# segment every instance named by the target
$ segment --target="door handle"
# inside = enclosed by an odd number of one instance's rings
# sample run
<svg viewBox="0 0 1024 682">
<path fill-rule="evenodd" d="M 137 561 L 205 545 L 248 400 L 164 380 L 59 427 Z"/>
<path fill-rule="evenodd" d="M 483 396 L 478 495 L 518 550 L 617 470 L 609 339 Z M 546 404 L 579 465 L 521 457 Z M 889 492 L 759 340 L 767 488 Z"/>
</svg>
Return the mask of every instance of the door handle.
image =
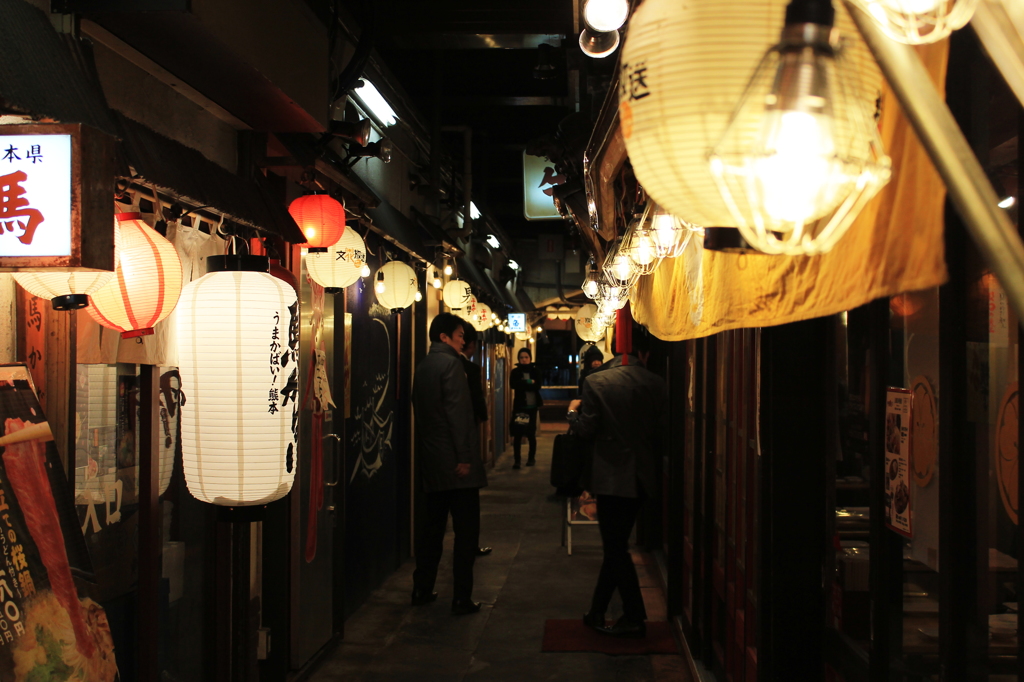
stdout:
<svg viewBox="0 0 1024 682">
<path fill-rule="evenodd" d="M 332 433 L 324 436 L 322 440 L 333 439 L 334 441 L 331 449 L 334 456 L 335 478 L 333 482 L 326 482 L 323 484 L 327 487 L 335 487 L 339 484 L 342 473 L 340 469 L 337 453 L 338 447 L 342 440 L 337 434 Z"/>
</svg>

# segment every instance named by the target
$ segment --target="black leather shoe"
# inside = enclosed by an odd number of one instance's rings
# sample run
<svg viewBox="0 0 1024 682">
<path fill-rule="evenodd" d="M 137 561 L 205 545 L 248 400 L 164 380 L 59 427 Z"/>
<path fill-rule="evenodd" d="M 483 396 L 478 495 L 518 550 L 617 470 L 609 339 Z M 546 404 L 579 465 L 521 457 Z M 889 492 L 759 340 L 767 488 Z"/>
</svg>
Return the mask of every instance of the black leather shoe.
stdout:
<svg viewBox="0 0 1024 682">
<path fill-rule="evenodd" d="M 605 613 L 599 613 L 591 611 L 585 614 L 582 619 L 584 624 L 585 625 L 596 630 L 602 630 L 606 624 Z"/>
<path fill-rule="evenodd" d="M 517 470 L 521 468 L 521 465 L 518 461 L 513 464 L 512 469 L 516 469 Z"/>
<path fill-rule="evenodd" d="M 530 467 L 535 466 L 536 462 L 535 459 L 530 458 L 526 463 L 526 466 Z"/>
<path fill-rule="evenodd" d="M 451 611 L 453 615 L 466 615 L 479 612 L 481 608 L 481 604 L 478 602 L 474 602 L 471 600 L 456 600 L 452 602 Z"/>
<path fill-rule="evenodd" d="M 476 556 L 486 556 L 492 553 L 492 547 L 478 547 L 476 552 Z"/>
<path fill-rule="evenodd" d="M 595 629 L 600 633 L 612 636 L 626 638 L 642 638 L 646 636 L 646 627 L 643 621 L 638 622 L 622 617 L 613 626 L 601 627 Z"/>
<path fill-rule="evenodd" d="M 411 604 L 414 606 L 424 605 L 436 601 L 438 594 L 435 592 L 429 592 L 414 590 L 411 599 Z"/>
</svg>

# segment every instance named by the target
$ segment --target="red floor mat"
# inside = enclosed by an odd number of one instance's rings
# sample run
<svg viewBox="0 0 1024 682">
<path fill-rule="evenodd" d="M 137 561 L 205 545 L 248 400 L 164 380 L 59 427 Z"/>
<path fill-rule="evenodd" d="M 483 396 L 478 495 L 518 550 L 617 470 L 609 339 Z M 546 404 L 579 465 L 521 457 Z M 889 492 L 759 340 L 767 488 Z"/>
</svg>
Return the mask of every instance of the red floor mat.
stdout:
<svg viewBox="0 0 1024 682">
<path fill-rule="evenodd" d="M 545 629 L 541 652 L 591 652 L 612 655 L 680 654 L 671 626 L 668 622 L 646 622 L 647 634 L 645 638 L 634 639 L 614 637 L 600 634 L 583 624 L 581 619 L 563 620 L 550 619 L 545 621 Z"/>
</svg>

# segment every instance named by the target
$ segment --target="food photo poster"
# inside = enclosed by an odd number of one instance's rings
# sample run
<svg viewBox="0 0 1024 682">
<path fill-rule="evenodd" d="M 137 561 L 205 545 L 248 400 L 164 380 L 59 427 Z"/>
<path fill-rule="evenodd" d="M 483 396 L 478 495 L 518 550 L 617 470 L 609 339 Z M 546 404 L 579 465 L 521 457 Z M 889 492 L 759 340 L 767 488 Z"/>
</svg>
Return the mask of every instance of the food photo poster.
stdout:
<svg viewBox="0 0 1024 682">
<path fill-rule="evenodd" d="M 912 537 L 911 486 L 911 444 L 910 433 L 912 410 L 912 392 L 908 389 L 890 387 L 887 391 L 885 430 L 885 459 L 884 484 L 886 504 L 885 522 L 890 529 L 906 537 Z"/>
<path fill-rule="evenodd" d="M 0 681 L 31 682 L 38 680 L 72 680 L 76 682 L 113 682 L 118 674 L 109 624 L 102 606 L 87 596 L 88 584 L 80 579 L 93 571 L 49 425 L 39 403 L 28 368 L 21 365 L 0 365 L 0 527 Z"/>
</svg>

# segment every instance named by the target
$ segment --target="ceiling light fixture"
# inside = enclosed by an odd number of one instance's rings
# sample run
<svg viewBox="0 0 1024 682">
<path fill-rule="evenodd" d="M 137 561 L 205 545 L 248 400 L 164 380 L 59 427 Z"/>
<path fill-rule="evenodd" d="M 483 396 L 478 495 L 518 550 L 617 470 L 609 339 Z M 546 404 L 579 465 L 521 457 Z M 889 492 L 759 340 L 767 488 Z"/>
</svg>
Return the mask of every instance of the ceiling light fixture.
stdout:
<svg viewBox="0 0 1024 682">
<path fill-rule="evenodd" d="M 357 88 L 354 93 L 376 119 L 385 127 L 393 125 L 397 122 L 397 114 L 384 98 L 372 82 L 366 79 L 362 79 L 362 85 Z"/>
<path fill-rule="evenodd" d="M 622 27 L 629 15 L 629 2 L 625 0 L 585 0 L 583 10 L 583 17 L 587 25 L 599 31 L 615 31 Z"/>
<path fill-rule="evenodd" d="M 620 43 L 620 36 L 618 31 L 598 31 L 588 26 L 581 32 L 579 40 L 581 50 L 588 56 L 595 58 L 603 58 L 612 54 L 618 47 Z"/>
<path fill-rule="evenodd" d="M 814 255 L 830 251 L 863 207 L 889 181 L 891 161 L 884 153 L 876 125 L 857 93 L 857 73 L 846 58 L 833 25 L 835 12 L 830 0 L 792 0 L 787 8 L 786 21 L 779 42 L 763 57 L 741 98 L 720 141 L 708 155 L 709 169 L 743 237 L 758 250 L 771 254 Z"/>
</svg>

